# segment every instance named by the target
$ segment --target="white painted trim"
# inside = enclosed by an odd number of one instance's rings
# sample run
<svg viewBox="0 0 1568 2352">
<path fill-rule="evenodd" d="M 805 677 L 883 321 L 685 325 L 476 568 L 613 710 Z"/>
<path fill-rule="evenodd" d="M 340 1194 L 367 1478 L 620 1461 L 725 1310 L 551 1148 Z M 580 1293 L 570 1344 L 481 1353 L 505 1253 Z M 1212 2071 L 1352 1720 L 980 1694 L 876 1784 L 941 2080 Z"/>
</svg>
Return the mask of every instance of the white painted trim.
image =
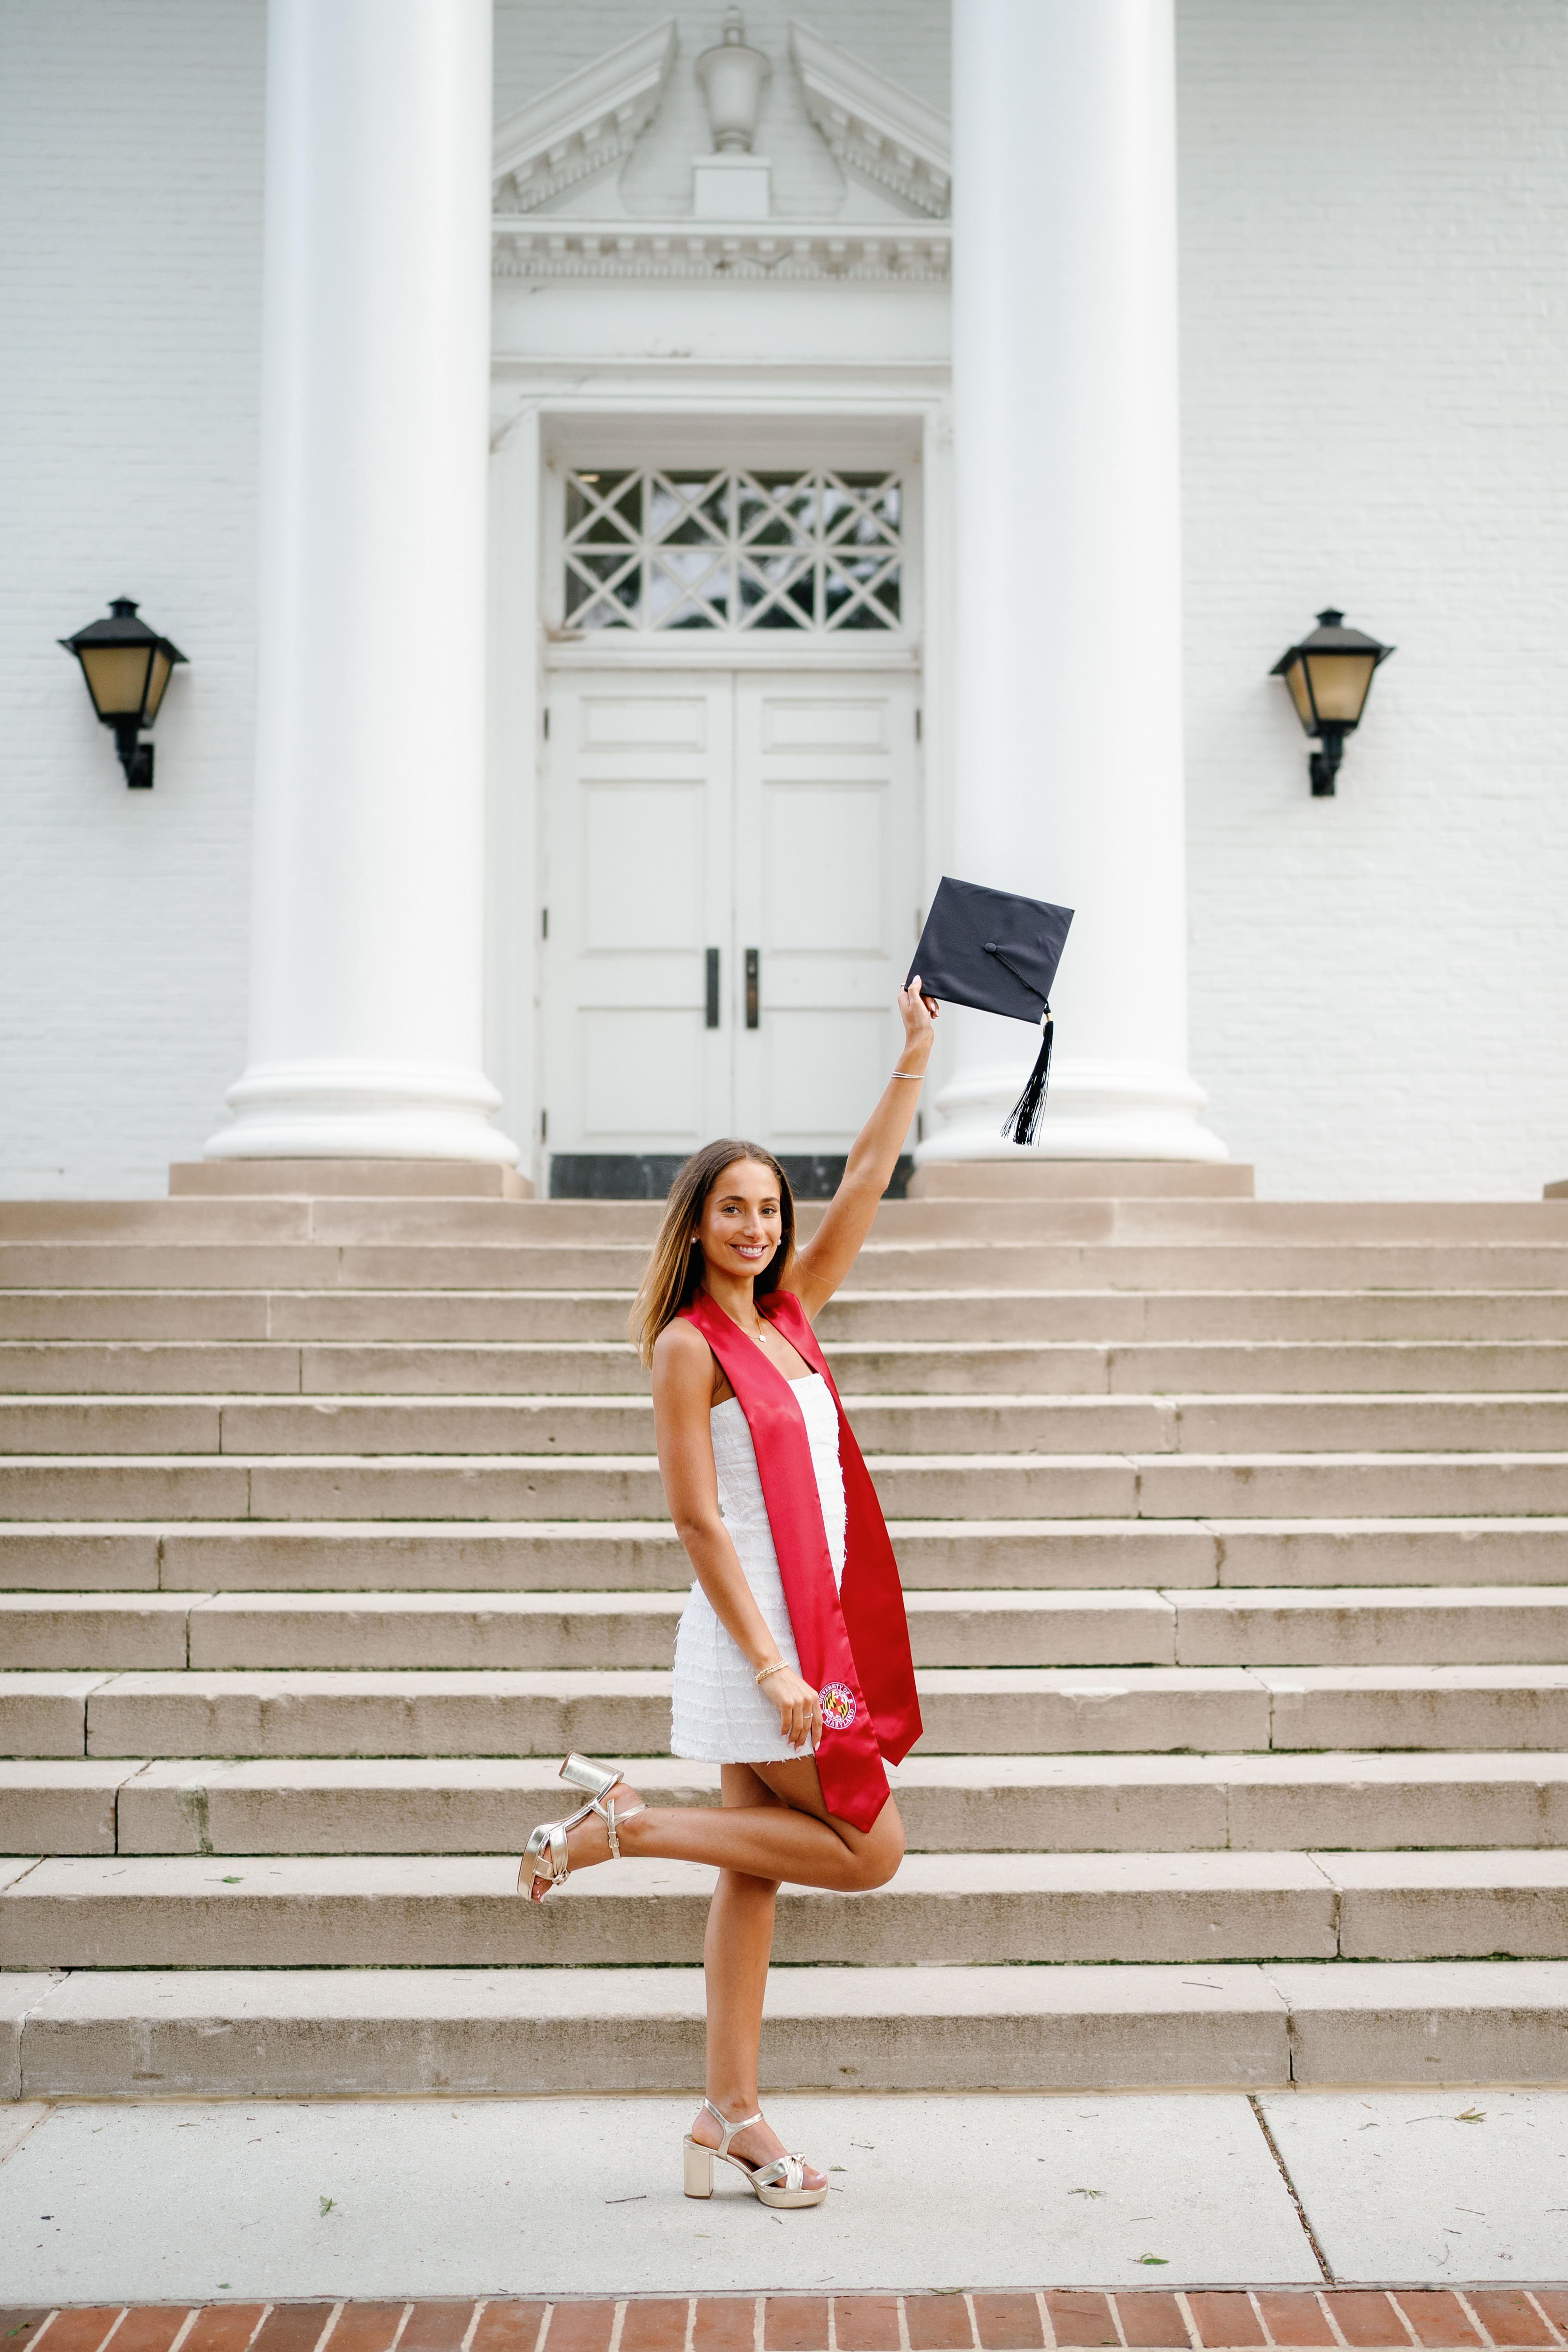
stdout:
<svg viewBox="0 0 1568 2352">
<path fill-rule="evenodd" d="M 799 20 L 790 20 L 789 45 L 811 119 L 842 168 L 928 215 L 942 218 L 950 211 L 952 188 L 952 123 L 913 94 Z"/>
<path fill-rule="evenodd" d="M 559 562 L 559 522 L 550 527 L 546 458 L 584 455 L 588 444 L 629 461 L 662 443 L 675 455 L 686 438 L 711 450 L 717 425 L 742 463 L 783 452 L 784 462 L 847 456 L 903 465 L 911 487 L 907 554 L 919 634 L 878 646 L 814 638 L 810 662 L 826 669 L 925 668 L 922 688 L 922 793 L 929 888 L 947 862 L 951 751 L 948 550 L 952 540 L 948 368 L 938 362 L 817 362 L 794 367 L 658 360 L 612 362 L 585 376 L 582 362 L 501 356 L 492 362 L 494 477 L 491 625 L 498 675 L 491 737 L 493 822 L 487 961 L 491 1048 L 523 1169 L 543 1189 L 549 1160 L 539 1146 L 537 918 L 551 887 L 538 851 L 542 823 L 541 712 L 551 675 L 605 666 L 602 646 L 550 644 L 542 633 L 543 591 Z M 771 668 L 770 650 L 742 632 L 733 643 L 698 649 L 688 637 L 668 648 L 655 639 L 616 648 L 616 666 Z M 801 646 L 782 648 L 778 667 L 801 668 Z"/>
<path fill-rule="evenodd" d="M 539 906 L 542 903 L 537 864 L 537 808 L 542 757 L 542 677 L 538 565 L 516 560 L 517 550 L 535 548 L 540 539 L 541 424 L 537 409 L 529 405 L 493 440 L 491 459 L 489 635 L 490 723 L 487 799 L 485 993 L 486 1063 L 502 1090 L 509 1127 L 518 1144 L 521 1169 L 541 1186 L 537 1039 Z"/>
<path fill-rule="evenodd" d="M 676 19 L 672 16 L 615 48 L 495 124 L 491 167 L 499 211 L 528 215 L 582 180 L 607 171 L 624 161 L 658 108 L 679 46 Z"/>
<path fill-rule="evenodd" d="M 837 224 L 732 222 L 586 220 L 563 215 L 499 214 L 492 221 L 492 272 L 498 278 L 532 279 L 652 279 L 795 283 L 805 281 L 944 283 L 950 275 L 951 233 L 945 225 L 917 223 L 848 229 Z"/>
</svg>

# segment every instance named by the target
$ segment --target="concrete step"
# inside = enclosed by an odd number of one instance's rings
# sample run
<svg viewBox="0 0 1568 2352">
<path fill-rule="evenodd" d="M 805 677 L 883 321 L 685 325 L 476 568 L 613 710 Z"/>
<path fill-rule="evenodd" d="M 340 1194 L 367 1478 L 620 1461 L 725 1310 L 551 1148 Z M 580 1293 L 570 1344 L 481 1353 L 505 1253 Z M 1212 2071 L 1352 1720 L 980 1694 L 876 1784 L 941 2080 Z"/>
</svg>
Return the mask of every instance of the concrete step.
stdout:
<svg viewBox="0 0 1568 2352">
<path fill-rule="evenodd" d="M 847 1411 L 864 1451 L 889 1455 L 1149 1454 L 1241 1454 L 1258 1453 L 1555 1453 L 1568 1446 L 1568 1395 L 1158 1397 L 1128 1395 L 879 1396 L 854 1397 Z M 640 1395 L 522 1395 L 494 1397 L 0 1397 L 0 1454 L 478 1455 L 629 1454 L 653 1451 L 652 1399 Z"/>
<path fill-rule="evenodd" d="M 786 1885 L 780 1893 L 773 1948 L 776 1965 L 953 1968 L 994 1965 L 1481 1958 L 1561 1958 L 1568 1955 L 1568 1854 L 1531 1849 L 1473 1853 L 908 1855 L 886 1888 L 849 1898 Z M 717 1874 L 705 1864 L 637 1859 L 583 1873 L 541 1906 L 516 1895 L 517 1859 L 505 1857 L 56 1857 L 0 1866 L 0 1967 L 9 1969 L 693 1965 Z"/>
<path fill-rule="evenodd" d="M 1568 1239 L 1512 1242 L 1173 1241 L 1082 1242 L 990 1241 L 868 1242 L 855 1265 L 858 1290 L 1561 1290 L 1568 1286 Z M 647 1259 L 646 1243 L 612 1241 L 374 1242 L 171 1242 L 166 1241 L 0 1241 L 0 1286 L 14 1288 L 255 1289 L 634 1290 Z"/>
<path fill-rule="evenodd" d="M 761 2074 L 768 2093 L 853 2087 L 862 2091 L 1199 2087 L 1559 2082 L 1568 2015 L 1568 1962 L 1330 1963 L 1189 1966 L 775 1969 L 767 1987 Z M 20 2099 L 255 2098 L 259 2082 L 275 2096 L 440 2095 L 601 2091 L 684 2091 L 701 2077 L 706 1994 L 700 1969 L 485 1969 L 87 1972 L 0 1979 L 0 2068 L 8 2095 Z"/>
<path fill-rule="evenodd" d="M 836 1340 L 831 1357 L 835 1379 L 845 1396 L 1184 1396 L 1475 1395 L 1491 1392 L 1544 1397 L 1568 1391 L 1568 1345 L 1546 1341 L 1184 1342 L 986 1342 Z M 627 1341 L 297 1343 L 289 1341 L 0 1340 L 0 1396 L 275 1396 L 345 1397 L 642 1396 L 650 1383 Z"/>
<path fill-rule="evenodd" d="M 1549 1290 L 1153 1289 L 1069 1288 L 865 1290 L 856 1286 L 830 1300 L 816 1327 L 826 1345 L 1089 1344 L 1247 1345 L 1524 1341 L 1561 1345 L 1568 1332 L 1568 1292 Z M 631 1290 L 414 1289 L 374 1290 L 85 1286 L 0 1289 L 0 1338 L 25 1341 L 486 1345 L 624 1342 Z"/>
<path fill-rule="evenodd" d="M 892 1777 L 910 1853 L 1292 1851 L 1313 1849 L 1545 1848 L 1568 1844 L 1568 1755 L 992 1757 L 911 1758 Z M 516 1854 L 534 1822 L 557 1815 L 565 1801 L 554 1759 L 110 1760 L 67 1759 L 0 1762 L 0 1854 Z M 664 1758 L 637 1762 L 635 1785 L 651 1805 L 717 1804 L 720 1768 Z"/>
<path fill-rule="evenodd" d="M 5 1587 L 46 1592 L 167 1591 L 669 1591 L 684 1585 L 690 1567 L 668 1519 L 616 1522 L 456 1523 L 16 1523 L 0 1526 L 0 1580 Z M 889 1527 L 906 1590 L 1079 1590 L 1553 1585 L 1563 1581 L 1568 1519 L 1545 1517 L 1289 1521 L 894 1520 Z"/>
<path fill-rule="evenodd" d="M 0 1675 L 0 1754 L 25 1757 L 560 1756 L 568 1750 L 626 1757 L 662 1754 L 669 1738 L 669 1676 L 664 1672 L 317 1671 L 290 1672 L 7 1673 Z M 1263 1679 L 1245 1670 L 1131 1668 L 1121 1670 L 923 1670 L 921 1675 L 925 1752 L 1035 1753 L 1268 1748 L 1271 1696 Z M 1490 1692 L 1468 1709 L 1477 1718 L 1498 1707 Z M 1500 1738 L 1450 1745 L 1525 1745 Z"/>
<path fill-rule="evenodd" d="M 664 1753 L 669 1736 L 669 1675 L 652 1670 L 526 1672 L 429 1670 L 0 1673 L 0 1755 L 22 1758 L 537 1757 L 579 1751 L 626 1759 Z M 1568 1666 L 1193 1667 L 919 1669 L 923 1729 L 919 1754 L 1056 1755 L 1377 1749 L 1549 1751 L 1568 1747 Z"/>
<path fill-rule="evenodd" d="M 870 1454 L 868 1465 L 888 1519 L 1316 1519 L 1568 1516 L 1568 1454 L 1363 1454 L 1229 1455 Z M 46 1454 L 0 1457 L 0 1522 L 398 1519 L 479 1521 L 653 1520 L 663 1514 L 663 1492 L 652 1455 L 105 1456 Z"/>
<path fill-rule="evenodd" d="M 0 1654 L 11 1669 L 515 1669 L 539 1672 L 670 1667 L 686 1588 L 672 1591 L 605 1592 L 0 1594 Z M 1144 1665 L 1568 1664 L 1568 1586 L 1436 1591 L 1399 1587 L 1310 1593 L 1292 1589 L 1171 1591 L 915 1591 L 906 1597 L 915 1664 L 938 1668 L 1080 1665 Z"/>
<path fill-rule="evenodd" d="M 178 1197 L 140 1201 L 10 1200 L 0 1202 L 0 1243 L 183 1244 L 309 1243 L 323 1245 L 434 1245 L 595 1243 L 651 1246 L 663 1216 L 661 1202 L 319 1195 Z M 1220 1199 L 1079 1197 L 1050 1199 L 925 1198 L 883 1201 L 871 1231 L 873 1244 L 914 1244 L 969 1240 L 998 1245 L 1047 1242 L 1440 1244 L 1568 1243 L 1568 1202 L 1295 1202 Z M 796 1231 L 808 1240 L 821 1221 L 826 1202 L 800 1202 Z"/>
</svg>

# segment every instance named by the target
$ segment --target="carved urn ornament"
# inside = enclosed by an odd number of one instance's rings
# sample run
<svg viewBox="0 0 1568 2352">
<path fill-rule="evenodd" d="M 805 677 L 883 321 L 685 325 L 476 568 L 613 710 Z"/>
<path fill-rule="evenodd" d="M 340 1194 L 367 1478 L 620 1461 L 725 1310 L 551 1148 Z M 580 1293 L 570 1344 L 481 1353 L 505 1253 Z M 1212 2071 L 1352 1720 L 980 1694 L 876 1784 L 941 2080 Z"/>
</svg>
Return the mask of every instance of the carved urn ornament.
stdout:
<svg viewBox="0 0 1568 2352">
<path fill-rule="evenodd" d="M 752 146 L 763 89 L 772 72 L 769 58 L 745 44 L 743 16 L 739 6 L 732 5 L 726 10 L 721 42 L 699 55 L 694 68 L 707 107 L 715 150 L 721 153 L 750 153 Z"/>
</svg>

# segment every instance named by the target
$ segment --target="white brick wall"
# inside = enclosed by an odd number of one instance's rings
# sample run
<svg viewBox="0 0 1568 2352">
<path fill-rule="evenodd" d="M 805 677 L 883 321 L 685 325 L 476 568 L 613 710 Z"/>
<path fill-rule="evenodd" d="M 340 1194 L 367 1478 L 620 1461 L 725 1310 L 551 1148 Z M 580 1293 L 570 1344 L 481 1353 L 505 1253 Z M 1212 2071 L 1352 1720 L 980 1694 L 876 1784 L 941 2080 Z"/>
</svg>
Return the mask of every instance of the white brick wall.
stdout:
<svg viewBox="0 0 1568 2352">
<path fill-rule="evenodd" d="M 8 1194 L 163 1192 L 171 1158 L 197 1154 L 244 1060 L 250 770 L 252 587 L 264 0 L 5 0 L 0 7 L 0 308 L 8 355 L 0 374 L 0 509 L 5 517 L 0 611 L 0 1188 Z M 102 613 L 112 594 L 131 594 L 191 659 L 171 686 L 155 733 L 157 778 L 152 793 L 127 791 L 109 732 L 94 720 L 77 667 L 53 641 Z"/>
<path fill-rule="evenodd" d="M 1232 1152 L 1258 1160 L 1260 1189 L 1301 1196 L 1529 1195 L 1568 1169 L 1568 418 L 1562 385 L 1568 348 L 1568 15 L 1550 0 L 1181 0 L 1180 25 L 1193 1063 Z M 1332 802 L 1308 797 L 1304 738 L 1268 667 L 1326 603 L 1400 648 L 1382 670 Z"/>
<path fill-rule="evenodd" d="M 1529 1194 L 1568 1168 L 1568 967 L 1559 908 L 1568 884 L 1568 668 L 1563 657 L 1568 431 L 1559 391 L 1567 341 L 1568 16 L 1547 0 L 1180 0 L 1194 1073 L 1211 1089 L 1214 1124 L 1276 1195 Z M 159 1192 L 168 1159 L 197 1152 L 244 1058 L 251 590 L 264 0 L 0 0 L 0 301 L 12 362 L 0 375 L 0 480 L 7 551 L 0 587 L 0 1192 Z M 53 643 L 123 592 L 191 655 L 159 721 L 157 789 L 131 795 L 71 666 Z M 1334 803 L 1309 799 L 1304 741 L 1268 666 L 1327 601 L 1401 647 L 1381 676 Z M 622 0 L 498 0 L 498 107 L 505 111 L 666 11 Z M 946 12 L 938 0 L 837 0 L 810 19 L 939 106 L 945 104 Z M 626 175 L 637 210 L 681 202 L 700 125 L 689 68 L 722 11 L 680 5 L 682 94 Z M 780 71 L 763 123 L 784 204 L 827 206 L 834 180 Z M 765 0 L 747 24 L 782 68 L 787 0 Z"/>
</svg>

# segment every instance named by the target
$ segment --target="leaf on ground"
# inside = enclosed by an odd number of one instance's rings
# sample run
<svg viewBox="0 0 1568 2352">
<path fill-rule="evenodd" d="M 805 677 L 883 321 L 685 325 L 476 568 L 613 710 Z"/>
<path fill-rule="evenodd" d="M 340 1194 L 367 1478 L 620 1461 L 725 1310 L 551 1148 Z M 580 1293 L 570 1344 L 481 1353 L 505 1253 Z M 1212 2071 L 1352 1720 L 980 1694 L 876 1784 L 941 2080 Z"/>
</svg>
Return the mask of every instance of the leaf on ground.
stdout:
<svg viewBox="0 0 1568 2352">
<path fill-rule="evenodd" d="M 1092 2188 L 1078 2187 L 1068 2192 L 1071 2195 L 1092 2200 L 1103 2198 L 1106 2192 Z"/>
<path fill-rule="evenodd" d="M 1454 2119 L 1468 2124 L 1479 2123 L 1484 2120 L 1486 2112 L 1471 2105 L 1471 2107 L 1457 2115 Z"/>
<path fill-rule="evenodd" d="M 320 2196 L 320 2217 L 324 2218 L 331 2210 L 334 2210 L 336 2200 L 324 2196 Z"/>
<path fill-rule="evenodd" d="M 243 1883 L 241 1875 L 226 1875 L 222 1878 L 221 1883 L 228 1885 Z"/>
<path fill-rule="evenodd" d="M 833 2164 L 827 2168 L 832 2172 L 843 2172 L 847 2168 L 840 2165 Z"/>
<path fill-rule="evenodd" d="M 1147 2252 L 1137 2258 L 1140 2263 L 1146 2266 L 1169 2266 L 1168 2258 L 1163 2258 Z"/>
</svg>

